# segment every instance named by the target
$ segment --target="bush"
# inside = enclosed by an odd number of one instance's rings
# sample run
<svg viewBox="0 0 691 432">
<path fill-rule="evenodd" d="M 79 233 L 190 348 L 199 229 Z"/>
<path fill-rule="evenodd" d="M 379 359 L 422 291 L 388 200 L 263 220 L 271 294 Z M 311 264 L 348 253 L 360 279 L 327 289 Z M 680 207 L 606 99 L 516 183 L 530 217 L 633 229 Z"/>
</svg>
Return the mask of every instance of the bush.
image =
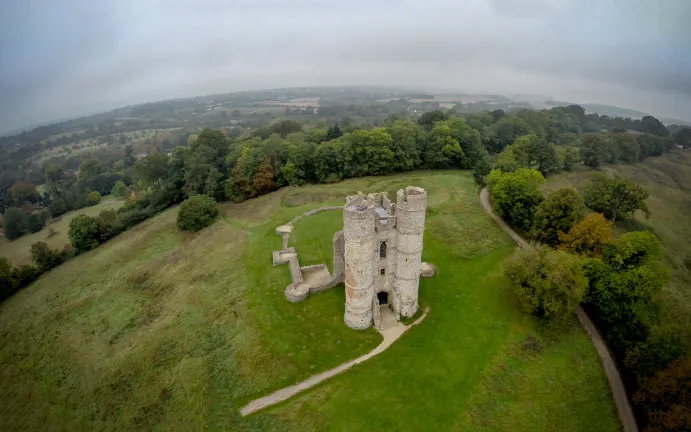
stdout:
<svg viewBox="0 0 691 432">
<path fill-rule="evenodd" d="M 87 199 L 87 205 L 91 205 L 89 206 L 95 205 L 99 203 L 101 199 L 101 197 L 100 193 L 96 191 L 93 191 L 88 194 Z"/>
<path fill-rule="evenodd" d="M 5 213 L 3 222 L 4 224 L 4 234 L 7 239 L 14 240 L 22 236 L 26 232 L 28 219 L 26 212 L 19 208 L 13 207 L 9 207 Z"/>
<path fill-rule="evenodd" d="M 16 292 L 18 285 L 16 280 L 14 276 L 14 273 L 12 265 L 7 258 L 0 257 L 0 299 L 4 299 L 8 298 Z"/>
<path fill-rule="evenodd" d="M 32 259 L 38 268 L 39 269 L 44 272 L 50 270 L 63 262 L 63 257 L 60 251 L 49 248 L 46 242 L 41 241 L 32 244 L 30 248 Z"/>
<path fill-rule="evenodd" d="M 97 219 L 84 214 L 80 214 L 70 221 L 68 236 L 74 247 L 79 253 L 95 248 L 100 243 L 101 229 Z"/>
<path fill-rule="evenodd" d="M 16 281 L 18 288 L 24 287 L 28 285 L 34 281 L 40 276 L 41 272 L 38 268 L 30 265 L 22 265 L 14 268 L 13 272 L 13 276 Z"/>
<path fill-rule="evenodd" d="M 505 270 L 505 274 L 511 282 L 519 300 L 526 310 L 536 315 L 551 318 L 561 318 L 574 311 L 582 299 L 588 285 L 588 281 L 585 275 L 582 260 L 573 255 L 560 251 L 556 251 L 544 246 L 539 246 L 534 249 L 517 251 L 508 261 Z"/>
<path fill-rule="evenodd" d="M 544 178 L 540 172 L 536 170 L 520 168 L 514 172 L 506 173 L 494 170 L 490 173 L 487 179 L 488 188 L 491 194 L 493 209 L 510 224 L 522 231 L 528 231 L 533 223 L 533 218 L 537 207 L 543 199 L 542 190 Z"/>
<path fill-rule="evenodd" d="M 193 232 L 198 231 L 210 225 L 215 219 L 219 213 L 215 200 L 207 195 L 195 195 L 181 203 L 177 219 L 177 224 L 180 229 Z"/>
<path fill-rule="evenodd" d="M 118 180 L 111 190 L 111 194 L 114 196 L 119 198 L 126 197 L 126 195 L 129 191 L 127 187 L 123 181 L 122 180 Z"/>
<path fill-rule="evenodd" d="M 105 224 L 110 225 L 114 224 L 117 219 L 117 214 L 115 210 L 114 209 L 110 209 L 108 210 L 104 210 L 99 213 L 99 217 Z"/>
<path fill-rule="evenodd" d="M 57 199 L 50 204 L 49 209 L 50 212 L 53 217 L 58 217 L 66 213 L 72 209 L 68 202 L 63 199 Z"/>
<path fill-rule="evenodd" d="M 32 213 L 28 215 L 26 223 L 27 229 L 30 233 L 35 233 L 41 231 L 45 224 L 45 223 L 40 214 Z"/>
</svg>

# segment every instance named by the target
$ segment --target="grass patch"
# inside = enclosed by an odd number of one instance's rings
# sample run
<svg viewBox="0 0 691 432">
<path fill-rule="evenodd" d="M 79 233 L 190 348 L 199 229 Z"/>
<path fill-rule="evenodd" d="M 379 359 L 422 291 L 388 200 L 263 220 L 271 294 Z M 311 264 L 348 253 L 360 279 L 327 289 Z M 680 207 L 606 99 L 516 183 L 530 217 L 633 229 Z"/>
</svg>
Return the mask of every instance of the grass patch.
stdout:
<svg viewBox="0 0 691 432">
<path fill-rule="evenodd" d="M 60 249 L 70 242 L 68 237 L 69 223 L 76 216 L 80 214 L 86 214 L 93 217 L 98 216 L 101 211 L 111 209 L 116 209 L 122 206 L 123 201 L 104 201 L 96 205 L 69 212 L 51 221 L 39 232 L 25 235 L 13 241 L 10 241 L 4 237 L 0 238 L 0 257 L 6 257 L 15 265 L 32 264 L 30 252 L 31 244 L 40 241 L 45 241 L 52 248 L 56 248 Z"/>
<path fill-rule="evenodd" d="M 515 347 L 538 328 L 536 322 L 513 305 L 500 265 L 514 246 L 482 211 L 469 173 L 444 171 L 358 179 L 331 185 L 282 190 L 258 200 L 238 205 L 224 205 L 225 217 L 196 234 L 181 233 L 175 226 L 176 209 L 170 209 L 48 273 L 0 305 L 0 396 L 4 402 L 0 412 L 0 430 L 231 430 L 235 431 L 400 430 L 517 430 L 493 407 L 497 398 L 505 398 L 521 430 L 546 430 L 552 425 L 544 417 L 569 419 L 569 430 L 614 430 L 618 427 L 599 361 L 585 334 L 573 322 L 564 337 L 527 359 Z M 379 356 L 275 408 L 241 419 L 237 409 L 249 401 L 368 352 L 382 340 L 374 330 L 352 331 L 343 324 L 344 292 L 342 286 L 312 295 L 296 305 L 285 300 L 283 291 L 290 281 L 288 266 L 271 267 L 271 252 L 282 246 L 275 227 L 310 209 L 323 205 L 324 191 L 332 189 L 333 196 L 381 190 L 390 191 L 408 183 L 427 187 L 431 200 L 423 259 L 437 265 L 438 276 L 420 281 L 420 306 L 432 308 L 427 318 Z M 306 218 L 298 223 L 292 240 L 306 264 L 313 259 L 329 263 L 332 233 L 340 227 L 341 213 L 333 211 Z M 520 374 L 497 385 L 494 380 L 505 362 L 516 362 Z M 300 200 L 286 204 L 284 198 L 300 190 Z M 474 225 L 485 237 L 468 236 Z"/>
</svg>

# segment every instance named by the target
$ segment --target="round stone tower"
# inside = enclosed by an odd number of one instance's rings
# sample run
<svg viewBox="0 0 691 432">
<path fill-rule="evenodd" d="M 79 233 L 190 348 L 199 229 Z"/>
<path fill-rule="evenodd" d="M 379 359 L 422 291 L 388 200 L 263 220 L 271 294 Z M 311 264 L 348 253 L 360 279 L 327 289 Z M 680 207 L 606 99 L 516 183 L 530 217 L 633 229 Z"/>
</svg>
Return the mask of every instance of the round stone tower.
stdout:
<svg viewBox="0 0 691 432">
<path fill-rule="evenodd" d="M 371 326 L 373 321 L 372 308 L 372 300 L 374 293 L 375 259 L 374 255 L 376 234 L 375 233 L 375 210 L 360 197 L 344 206 L 344 228 L 343 232 L 345 243 L 345 272 L 344 276 L 346 296 L 346 302 L 344 318 L 345 324 L 354 329 L 365 329 Z"/>
<path fill-rule="evenodd" d="M 418 308 L 418 290 L 420 273 L 421 255 L 423 247 L 423 237 L 427 199 L 426 191 L 418 187 L 410 186 L 397 191 L 397 201 L 395 209 L 397 238 L 396 274 L 394 280 L 394 289 L 399 299 L 399 311 L 402 317 L 409 317 L 414 315 Z"/>
</svg>

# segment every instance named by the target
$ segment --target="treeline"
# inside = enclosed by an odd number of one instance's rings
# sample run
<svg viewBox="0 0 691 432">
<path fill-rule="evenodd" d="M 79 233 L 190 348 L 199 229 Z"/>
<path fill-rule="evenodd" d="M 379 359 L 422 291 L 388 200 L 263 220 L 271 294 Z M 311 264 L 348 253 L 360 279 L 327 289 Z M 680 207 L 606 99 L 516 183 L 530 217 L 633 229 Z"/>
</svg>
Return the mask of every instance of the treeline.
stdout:
<svg viewBox="0 0 691 432">
<path fill-rule="evenodd" d="M 638 211 L 649 214 L 646 202 L 649 194 L 642 186 L 623 178 L 598 176 L 585 188 L 583 196 L 573 188 L 562 188 L 543 198 L 543 175 L 535 169 L 519 168 L 512 172 L 492 171 L 487 179 L 493 207 L 498 214 L 536 243 L 535 249 L 518 251 L 509 262 L 505 270 L 518 298 L 528 311 L 546 320 L 560 320 L 572 313 L 579 304 L 593 317 L 617 361 L 640 423 L 648 431 L 682 431 L 691 427 L 691 361 L 687 357 L 689 347 L 682 328 L 661 319 L 659 295 L 669 279 L 669 271 L 662 262 L 664 251 L 659 239 L 652 233 L 645 231 L 628 232 L 613 240 L 612 223 L 618 219 L 630 219 Z M 598 213 L 586 214 L 586 206 Z"/>
</svg>

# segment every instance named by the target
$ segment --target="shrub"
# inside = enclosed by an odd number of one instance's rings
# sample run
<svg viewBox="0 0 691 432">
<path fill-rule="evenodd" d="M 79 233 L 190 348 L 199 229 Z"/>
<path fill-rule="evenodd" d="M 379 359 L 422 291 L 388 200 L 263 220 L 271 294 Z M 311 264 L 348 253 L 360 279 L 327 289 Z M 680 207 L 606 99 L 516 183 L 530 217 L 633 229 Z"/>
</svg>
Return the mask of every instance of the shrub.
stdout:
<svg viewBox="0 0 691 432">
<path fill-rule="evenodd" d="M 95 205 L 99 203 L 101 199 L 101 197 L 100 193 L 96 191 L 93 191 L 88 194 L 87 199 L 87 205 Z"/>
<path fill-rule="evenodd" d="M 71 220 L 68 233 L 68 236 L 74 247 L 78 252 L 85 252 L 98 246 L 101 233 L 100 226 L 97 219 L 84 214 L 80 214 Z"/>
<path fill-rule="evenodd" d="M 583 199 L 575 189 L 571 188 L 563 188 L 551 193 L 537 208 L 533 222 L 533 227 L 531 235 L 538 242 L 554 247 L 559 241 L 559 234 L 568 232 L 575 224 L 583 218 L 585 211 L 585 207 Z"/>
<path fill-rule="evenodd" d="M 654 377 L 642 379 L 640 385 L 640 389 L 633 397 L 634 403 L 645 409 L 647 416 L 647 425 L 644 432 L 680 431 L 691 431 L 691 359 L 677 359 L 662 371 L 658 372 Z"/>
<path fill-rule="evenodd" d="M 24 287 L 28 285 L 34 281 L 40 276 L 41 272 L 38 268 L 30 265 L 22 265 L 14 268 L 13 272 L 13 276 L 16 281 L 18 288 Z"/>
<path fill-rule="evenodd" d="M 508 261 L 505 269 L 505 273 L 512 285 L 520 302 L 526 310 L 536 315 L 551 318 L 563 317 L 574 311 L 582 299 L 588 284 L 583 267 L 583 262 L 576 256 L 560 251 L 556 251 L 544 246 L 539 246 L 534 249 L 517 251 Z"/>
<path fill-rule="evenodd" d="M 195 195 L 181 203 L 177 219 L 177 224 L 180 229 L 193 232 L 198 231 L 210 225 L 215 219 L 219 213 L 215 200 L 207 195 Z"/>
<path fill-rule="evenodd" d="M 16 279 L 15 279 L 12 265 L 7 258 L 0 257 L 0 299 L 5 299 L 11 297 L 17 289 L 18 285 Z"/>
<path fill-rule="evenodd" d="M 14 240 L 22 236 L 26 232 L 28 219 L 26 212 L 19 208 L 13 207 L 9 207 L 5 213 L 3 221 L 4 225 L 4 233 L 6 238 L 10 240 Z"/>
<path fill-rule="evenodd" d="M 72 209 L 68 202 L 63 199 L 58 199 L 50 203 L 49 210 L 53 217 L 58 217 L 66 213 Z"/>
<path fill-rule="evenodd" d="M 55 267 L 63 262 L 63 257 L 60 251 L 49 248 L 46 242 L 39 241 L 32 244 L 30 249 L 32 258 L 38 269 L 45 272 Z"/>
<path fill-rule="evenodd" d="M 108 225 L 112 225 L 117 219 L 117 214 L 115 210 L 114 209 L 110 209 L 108 210 L 104 210 L 99 213 L 99 217 L 104 223 Z"/>
<path fill-rule="evenodd" d="M 118 180 L 113 187 L 111 191 L 111 193 L 113 196 L 121 198 L 127 196 L 125 195 L 128 190 L 127 186 L 125 184 L 122 180 Z"/>
<path fill-rule="evenodd" d="M 32 213 L 28 215 L 26 223 L 27 229 L 30 233 L 35 233 L 41 231 L 45 224 L 45 223 L 40 214 Z"/>
</svg>

